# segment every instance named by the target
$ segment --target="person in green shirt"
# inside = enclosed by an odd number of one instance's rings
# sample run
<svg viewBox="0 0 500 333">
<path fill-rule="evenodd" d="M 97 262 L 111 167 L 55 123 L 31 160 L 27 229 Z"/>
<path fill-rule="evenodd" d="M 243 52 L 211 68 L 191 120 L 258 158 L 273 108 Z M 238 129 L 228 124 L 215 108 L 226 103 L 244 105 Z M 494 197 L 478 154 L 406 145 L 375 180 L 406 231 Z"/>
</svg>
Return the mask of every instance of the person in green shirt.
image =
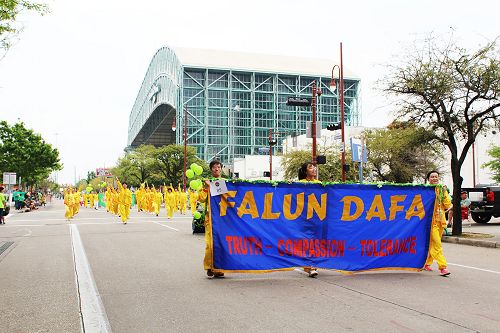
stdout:
<svg viewBox="0 0 500 333">
<path fill-rule="evenodd" d="M 4 211 L 6 207 L 7 203 L 6 198 L 3 192 L 4 188 L 5 187 L 0 186 L 0 224 L 5 224 L 4 215 Z"/>
</svg>

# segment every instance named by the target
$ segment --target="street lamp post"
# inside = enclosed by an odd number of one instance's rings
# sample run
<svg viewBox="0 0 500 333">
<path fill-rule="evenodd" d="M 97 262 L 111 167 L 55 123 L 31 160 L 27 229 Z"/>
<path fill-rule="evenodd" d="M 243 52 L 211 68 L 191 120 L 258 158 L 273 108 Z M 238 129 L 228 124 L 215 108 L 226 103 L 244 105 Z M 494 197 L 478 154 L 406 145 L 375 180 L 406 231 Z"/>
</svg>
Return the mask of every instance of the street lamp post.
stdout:
<svg viewBox="0 0 500 333">
<path fill-rule="evenodd" d="M 312 110 L 312 117 L 311 128 L 312 134 L 311 132 L 312 140 L 312 163 L 315 167 L 317 163 L 317 148 L 316 143 L 317 139 L 316 130 L 316 120 L 317 116 L 316 115 L 317 103 L 316 98 L 317 100 L 317 96 L 321 96 L 321 91 L 318 87 L 317 89 L 316 80 L 313 80 L 312 85 L 312 104 L 311 102 Z"/>
<path fill-rule="evenodd" d="M 341 122 L 340 120 L 341 128 L 341 154 L 342 182 L 346 182 L 345 158 L 345 130 L 344 107 L 344 89 L 343 68 L 342 45 L 340 42 L 340 66 L 334 65 L 332 69 L 332 75 L 330 83 L 331 92 L 335 91 L 336 87 L 334 76 L 334 71 L 336 67 L 339 72 L 339 101 L 341 109 Z"/>
<path fill-rule="evenodd" d="M 186 103 L 184 110 L 183 132 L 184 148 L 184 154 L 183 173 L 183 191 L 186 192 L 186 175 L 187 155 L 187 130 L 188 112 L 187 105 Z"/>
</svg>

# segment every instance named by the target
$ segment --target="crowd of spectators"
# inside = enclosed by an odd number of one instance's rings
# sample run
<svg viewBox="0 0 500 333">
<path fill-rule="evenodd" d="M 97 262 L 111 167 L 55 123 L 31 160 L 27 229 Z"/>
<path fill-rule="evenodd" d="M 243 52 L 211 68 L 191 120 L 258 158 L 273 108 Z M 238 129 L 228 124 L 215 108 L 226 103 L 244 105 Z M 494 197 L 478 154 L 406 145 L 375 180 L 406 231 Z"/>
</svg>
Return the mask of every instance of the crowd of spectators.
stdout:
<svg viewBox="0 0 500 333">
<path fill-rule="evenodd" d="M 41 191 L 30 191 L 26 192 L 18 190 L 12 193 L 14 204 L 16 210 L 20 210 L 26 212 L 37 209 L 42 206 L 46 206 L 47 199 L 51 200 L 51 195 Z"/>
</svg>

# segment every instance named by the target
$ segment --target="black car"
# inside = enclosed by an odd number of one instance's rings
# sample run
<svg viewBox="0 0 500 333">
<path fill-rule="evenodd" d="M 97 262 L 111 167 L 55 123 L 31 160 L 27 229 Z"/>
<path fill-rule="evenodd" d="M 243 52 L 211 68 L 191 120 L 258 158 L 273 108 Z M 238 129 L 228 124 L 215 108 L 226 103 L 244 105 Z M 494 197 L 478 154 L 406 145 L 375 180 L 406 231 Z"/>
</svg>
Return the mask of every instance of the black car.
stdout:
<svg viewBox="0 0 500 333">
<path fill-rule="evenodd" d="M 474 221 L 478 223 L 488 223 L 492 217 L 500 217 L 500 186 L 496 185 L 492 185 L 492 186 L 476 188 L 462 188 L 462 191 L 466 191 L 471 201 L 470 210 L 471 216 Z M 493 201 L 488 201 L 486 195 L 487 189 L 490 189 L 493 193 L 494 196 Z M 476 195 L 471 195 L 471 193 L 481 193 L 478 199 Z"/>
</svg>

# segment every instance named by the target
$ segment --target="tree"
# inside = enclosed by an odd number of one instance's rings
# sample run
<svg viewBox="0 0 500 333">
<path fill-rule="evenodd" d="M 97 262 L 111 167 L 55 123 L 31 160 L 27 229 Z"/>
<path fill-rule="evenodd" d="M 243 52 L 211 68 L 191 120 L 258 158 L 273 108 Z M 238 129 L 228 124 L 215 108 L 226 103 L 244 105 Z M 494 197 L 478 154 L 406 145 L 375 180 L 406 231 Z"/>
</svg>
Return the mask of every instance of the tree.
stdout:
<svg viewBox="0 0 500 333">
<path fill-rule="evenodd" d="M 402 183 L 411 183 L 415 180 L 425 180 L 426 173 L 430 170 L 438 169 L 438 163 L 441 159 L 439 153 L 433 144 L 434 133 L 429 131 L 410 122 L 398 122 L 396 121 L 389 125 L 387 129 L 367 130 L 364 134 L 368 154 L 367 158 L 368 162 L 366 168 L 373 171 L 376 180 L 387 182 Z"/>
<path fill-rule="evenodd" d="M 416 45 L 403 63 L 390 66 L 384 83 L 386 92 L 399 98 L 400 110 L 396 115 L 399 120 L 410 120 L 434 132 L 436 140 L 448 148 L 451 158 L 450 168 L 453 181 L 453 215 L 455 219 L 452 235 L 460 235 L 462 231 L 460 208 L 460 192 L 463 178 L 459 175 L 468 151 L 478 135 L 494 127 L 498 127 L 500 123 L 498 109 L 500 105 L 499 95 L 500 87 L 500 59 L 496 41 L 490 42 L 474 51 L 469 51 L 457 45 L 453 40 L 443 43 L 430 37 L 422 46 Z M 458 143 L 463 143 L 461 151 Z"/>
<path fill-rule="evenodd" d="M 93 180 L 95 177 L 96 179 L 96 173 L 93 171 L 88 171 L 87 174 L 87 179 L 86 177 L 87 183 L 90 183 L 92 179 Z"/>
<path fill-rule="evenodd" d="M 57 171 L 62 169 L 59 158 L 59 152 L 49 144 L 45 143 L 41 135 L 34 133 L 32 130 L 25 128 L 24 123 L 20 122 L 10 126 L 4 121 L 0 121 L 0 171 L 5 172 L 16 172 L 18 176 L 29 186 L 34 185 L 48 177 L 52 171 Z"/>
<path fill-rule="evenodd" d="M 155 169 L 160 177 L 158 180 L 174 186 L 182 185 L 183 175 L 182 176 L 184 165 L 184 149 L 183 145 L 166 145 L 156 149 L 154 156 L 156 161 L 155 165 Z M 188 146 L 186 157 L 188 170 L 192 163 L 196 163 L 203 167 L 203 175 L 207 176 L 209 172 L 207 163 L 196 156 L 196 148 Z"/>
<path fill-rule="evenodd" d="M 146 182 L 153 183 L 153 176 L 155 169 L 155 159 L 156 148 L 152 145 L 142 145 L 131 151 L 126 153 L 123 157 L 118 160 L 117 166 L 111 172 L 122 181 L 130 185 L 137 187 Z"/>
<path fill-rule="evenodd" d="M 493 146 L 492 148 L 488 150 L 488 153 L 491 158 L 492 156 L 492 160 L 488 162 L 483 164 L 482 167 L 489 167 L 493 173 L 493 179 L 498 183 L 500 183 L 500 146 Z"/>
<path fill-rule="evenodd" d="M 32 11 L 37 12 L 43 15 L 49 11 L 47 5 L 24 0 L 0 0 L 0 59 L 4 57 L 7 52 L 23 29 L 22 25 L 17 22 L 17 18 L 20 13 L 24 11 Z"/>
</svg>

